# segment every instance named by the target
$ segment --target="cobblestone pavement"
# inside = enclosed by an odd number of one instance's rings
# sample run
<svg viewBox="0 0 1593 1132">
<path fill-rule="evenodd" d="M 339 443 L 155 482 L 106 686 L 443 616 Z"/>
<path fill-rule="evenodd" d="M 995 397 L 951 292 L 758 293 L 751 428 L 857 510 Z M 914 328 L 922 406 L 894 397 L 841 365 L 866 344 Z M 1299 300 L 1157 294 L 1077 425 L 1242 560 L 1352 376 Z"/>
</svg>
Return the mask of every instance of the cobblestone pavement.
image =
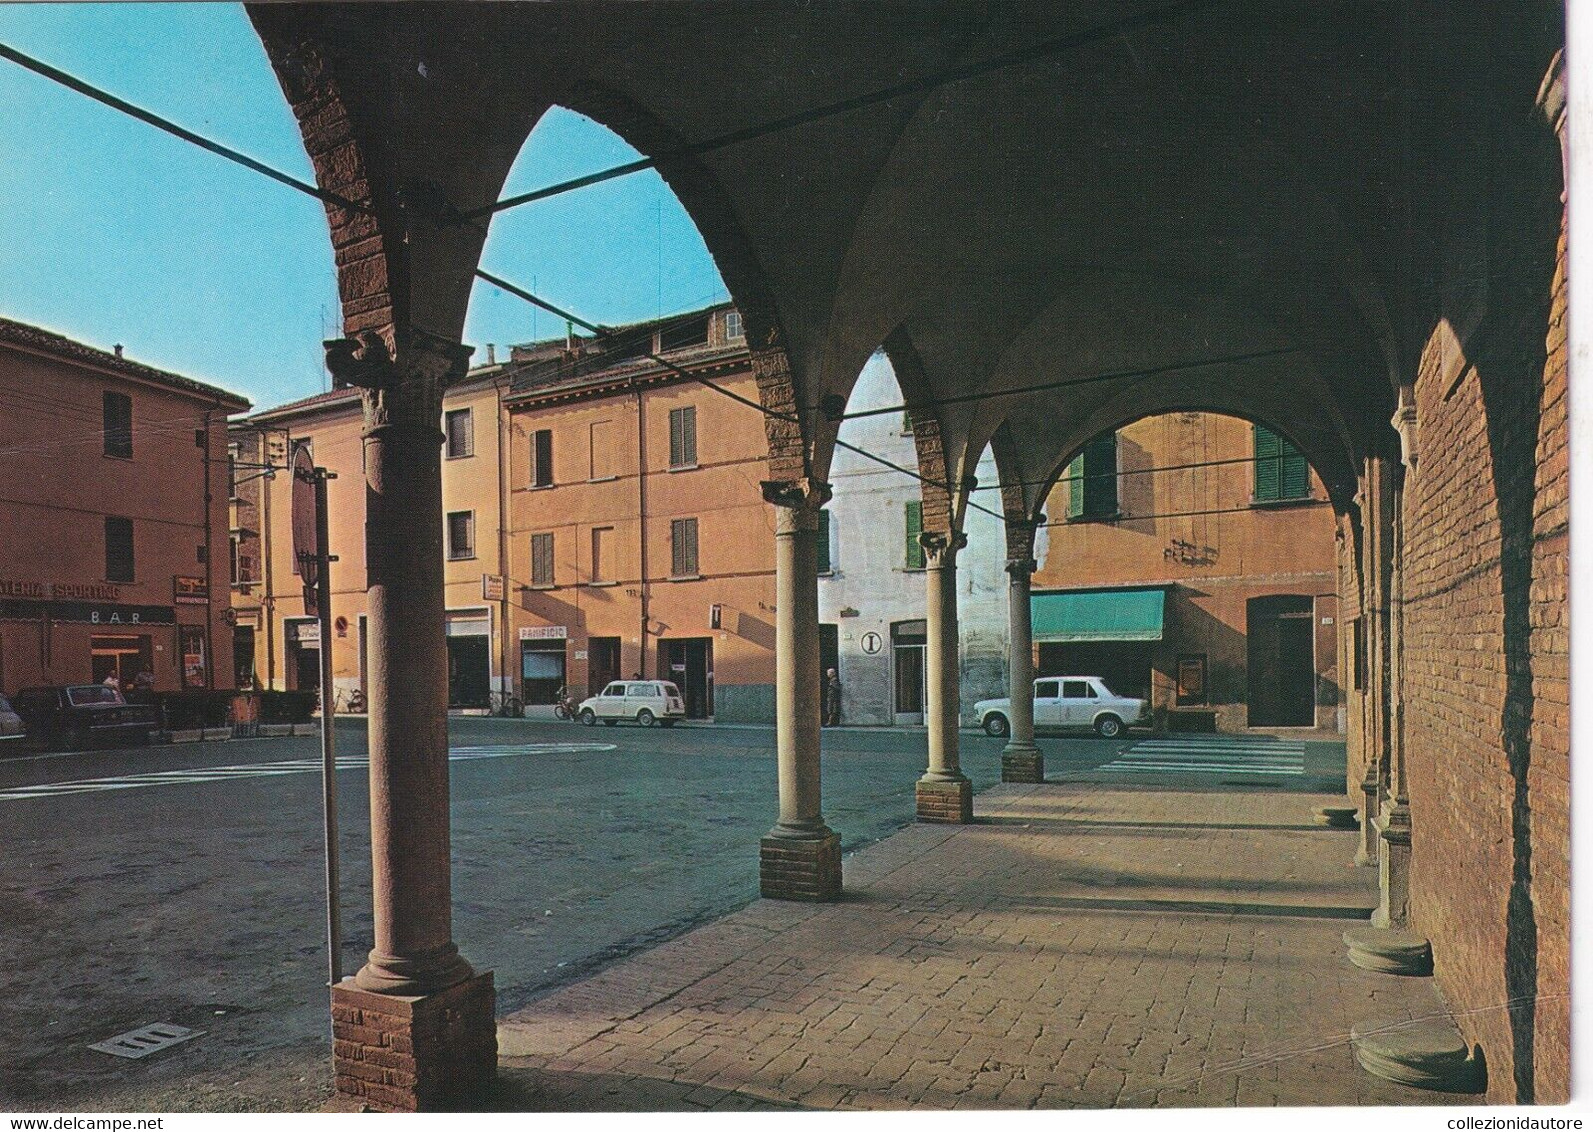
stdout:
<svg viewBox="0 0 1593 1132">
<path fill-rule="evenodd" d="M 847 898 L 830 906 L 763 901 L 540 999 L 505 1018 L 500 1025 L 503 1107 L 542 1110 L 1010 1108 L 1457 1103 L 1467 1098 L 1416 1091 L 1372 1077 L 1355 1066 L 1347 1035 L 1363 1019 L 1403 1020 L 1443 1012 L 1432 982 L 1364 972 L 1345 960 L 1340 934 L 1375 905 L 1375 875 L 1350 865 L 1356 834 L 1308 825 L 1311 808 L 1330 796 L 1074 785 L 999 786 L 976 797 L 977 823 L 965 827 L 913 826 L 852 856 L 846 863 Z"/>
</svg>

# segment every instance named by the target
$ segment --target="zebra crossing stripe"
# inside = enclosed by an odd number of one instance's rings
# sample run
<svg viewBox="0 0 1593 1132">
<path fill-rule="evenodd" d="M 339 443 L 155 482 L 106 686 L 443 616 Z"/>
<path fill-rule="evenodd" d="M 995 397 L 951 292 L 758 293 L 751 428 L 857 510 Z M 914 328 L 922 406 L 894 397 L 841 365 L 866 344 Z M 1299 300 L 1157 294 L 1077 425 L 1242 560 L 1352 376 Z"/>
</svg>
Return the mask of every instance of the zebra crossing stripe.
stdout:
<svg viewBox="0 0 1593 1132">
<path fill-rule="evenodd" d="M 316 757 L 267 763 L 158 771 L 99 779 L 65 781 L 0 790 L 0 801 L 50 798 L 161 786 L 204 784 L 243 779 L 276 777 L 320 772 L 323 762 Z M 592 753 L 617 749 L 615 743 L 569 742 L 565 743 L 507 744 L 450 748 L 449 761 L 463 761 L 506 758 L 525 755 Z M 339 772 L 368 768 L 368 758 L 346 755 L 335 760 Z"/>
<path fill-rule="evenodd" d="M 1145 740 L 1121 751 L 1115 760 L 1100 767 L 1101 771 L 1140 773 L 1238 773 L 1280 776 L 1300 776 L 1304 774 L 1304 743 L 1299 741 L 1269 742 L 1242 739 L 1180 740 Z"/>
</svg>

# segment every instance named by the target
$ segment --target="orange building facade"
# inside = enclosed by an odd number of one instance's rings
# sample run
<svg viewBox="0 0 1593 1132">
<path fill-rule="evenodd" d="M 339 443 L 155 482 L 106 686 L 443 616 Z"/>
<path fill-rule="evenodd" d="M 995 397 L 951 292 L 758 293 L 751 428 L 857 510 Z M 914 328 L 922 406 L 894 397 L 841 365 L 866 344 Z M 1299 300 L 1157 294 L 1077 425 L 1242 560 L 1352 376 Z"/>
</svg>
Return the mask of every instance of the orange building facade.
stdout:
<svg viewBox="0 0 1593 1132">
<path fill-rule="evenodd" d="M 1089 444 L 1048 498 L 1046 538 L 1032 586 L 1038 675 L 1099 674 L 1120 694 L 1149 695 L 1159 719 L 1172 728 L 1240 730 L 1250 727 L 1315 727 L 1342 731 L 1335 520 L 1320 480 L 1284 438 L 1237 418 L 1192 412 L 1149 417 Z"/>
<path fill-rule="evenodd" d="M 0 690 L 10 693 L 27 686 L 104 681 L 113 676 L 125 689 L 147 670 L 157 691 L 230 690 L 233 686 L 231 614 L 228 599 L 227 417 L 250 407 L 233 393 L 139 363 L 21 323 L 0 321 L 0 542 Z"/>
</svg>

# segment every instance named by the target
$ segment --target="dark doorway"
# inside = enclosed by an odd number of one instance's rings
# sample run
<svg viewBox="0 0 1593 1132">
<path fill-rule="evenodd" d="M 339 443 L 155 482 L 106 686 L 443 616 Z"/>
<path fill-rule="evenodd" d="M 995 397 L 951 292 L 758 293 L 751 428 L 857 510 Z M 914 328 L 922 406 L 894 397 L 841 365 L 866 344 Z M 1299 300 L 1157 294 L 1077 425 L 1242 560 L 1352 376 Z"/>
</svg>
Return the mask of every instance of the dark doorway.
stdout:
<svg viewBox="0 0 1593 1132">
<path fill-rule="evenodd" d="M 826 679 L 831 668 L 839 672 L 839 645 L 838 628 L 836 624 L 820 623 L 819 628 L 819 645 L 821 685 Z"/>
<path fill-rule="evenodd" d="M 566 641 L 562 638 L 552 639 L 529 639 L 521 642 L 522 700 L 525 705 L 550 705 L 556 703 L 558 691 L 566 685 Z"/>
<path fill-rule="evenodd" d="M 1250 726 L 1311 726 L 1315 723 L 1314 694 L 1315 673 L 1313 599 L 1309 596 L 1277 595 L 1251 599 L 1247 603 L 1247 635 L 1248 657 L 1247 685 L 1248 721 Z"/>
<path fill-rule="evenodd" d="M 924 619 L 892 624 L 894 714 L 897 725 L 923 723 L 925 692 L 925 655 L 927 640 L 927 627 Z"/>
<path fill-rule="evenodd" d="M 712 681 L 712 643 L 710 638 L 686 638 L 660 640 L 660 677 L 674 682 L 680 689 L 685 701 L 687 717 L 695 719 L 708 718 L 712 711 L 713 698 Z"/>
<path fill-rule="evenodd" d="M 294 681 L 293 690 L 318 691 L 320 676 L 320 650 L 316 647 L 303 645 L 295 642 L 290 645 L 290 673 Z"/>
<path fill-rule="evenodd" d="M 241 691 L 252 690 L 255 686 L 254 668 L 255 658 L 255 630 L 253 626 L 237 625 L 234 629 L 234 661 L 235 687 Z"/>
<path fill-rule="evenodd" d="M 596 696 L 611 682 L 621 678 L 621 642 L 619 637 L 589 637 L 588 642 L 588 696 Z"/>
<path fill-rule="evenodd" d="M 490 683 L 489 636 L 451 636 L 447 639 L 449 708 L 486 708 L 490 706 Z"/>
<path fill-rule="evenodd" d="M 114 675 L 118 687 L 125 691 L 132 687 L 139 673 L 147 669 L 153 673 L 151 639 L 145 636 L 131 637 L 91 637 L 91 669 L 93 682 L 100 683 Z"/>
</svg>

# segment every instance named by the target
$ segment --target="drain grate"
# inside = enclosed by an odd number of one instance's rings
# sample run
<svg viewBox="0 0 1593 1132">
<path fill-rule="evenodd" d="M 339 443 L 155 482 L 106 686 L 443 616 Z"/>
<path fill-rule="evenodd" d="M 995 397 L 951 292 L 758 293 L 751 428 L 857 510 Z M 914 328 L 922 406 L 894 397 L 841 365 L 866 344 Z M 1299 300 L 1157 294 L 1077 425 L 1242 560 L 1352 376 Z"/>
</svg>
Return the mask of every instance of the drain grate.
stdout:
<svg viewBox="0 0 1593 1132">
<path fill-rule="evenodd" d="M 154 1023 L 116 1036 L 88 1047 L 96 1051 L 128 1059 L 139 1059 L 158 1051 L 202 1035 L 204 1031 L 195 1030 L 169 1023 Z"/>
</svg>

